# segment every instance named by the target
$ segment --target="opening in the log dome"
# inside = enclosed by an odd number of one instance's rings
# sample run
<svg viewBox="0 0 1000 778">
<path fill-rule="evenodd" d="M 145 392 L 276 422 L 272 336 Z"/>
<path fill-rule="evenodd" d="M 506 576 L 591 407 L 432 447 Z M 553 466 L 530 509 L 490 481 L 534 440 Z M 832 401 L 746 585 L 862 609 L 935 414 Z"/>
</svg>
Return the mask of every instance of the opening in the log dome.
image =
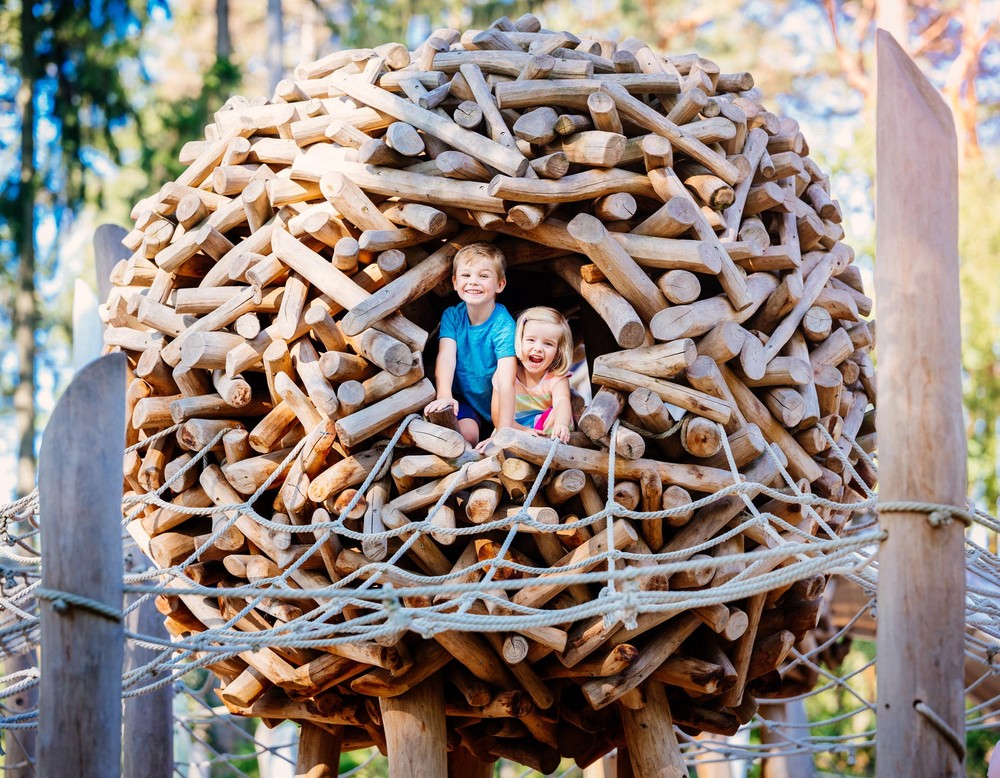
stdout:
<svg viewBox="0 0 1000 778">
<path fill-rule="evenodd" d="M 607 325 L 547 263 L 515 264 L 524 253 L 532 250 L 528 247 L 516 248 L 500 234 L 489 237 L 508 259 L 505 289 L 498 295 L 497 302 L 503 305 L 516 320 L 522 312 L 537 306 L 552 307 L 566 318 L 572 335 L 571 385 L 573 390 L 574 418 L 578 419 L 592 395 L 588 366 L 595 356 L 620 348 L 614 342 Z M 434 335 L 444 309 L 458 302 L 458 295 L 452 290 L 450 279 L 436 289 L 439 294 L 428 295 L 419 303 L 424 310 L 420 315 L 412 306 L 406 309 L 408 316 L 426 325 Z M 438 338 L 431 336 L 424 351 L 425 364 L 430 373 L 437 355 Z M 545 252 L 544 246 L 534 246 L 536 252 Z"/>
</svg>

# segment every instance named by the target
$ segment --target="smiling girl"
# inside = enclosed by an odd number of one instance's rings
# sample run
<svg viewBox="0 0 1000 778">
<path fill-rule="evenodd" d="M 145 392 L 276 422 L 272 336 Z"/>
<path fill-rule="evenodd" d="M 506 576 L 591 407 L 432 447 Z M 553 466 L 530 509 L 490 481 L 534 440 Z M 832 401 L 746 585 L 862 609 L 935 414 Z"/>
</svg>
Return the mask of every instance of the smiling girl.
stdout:
<svg viewBox="0 0 1000 778">
<path fill-rule="evenodd" d="M 551 307 L 533 307 L 521 313 L 517 320 L 515 339 L 517 362 L 514 380 L 515 407 L 514 412 L 514 426 L 557 438 L 563 443 L 568 442 L 572 420 L 569 379 L 573 345 L 571 332 L 568 323 L 561 313 Z M 494 404 L 499 393 L 499 375 L 494 377 Z"/>
</svg>

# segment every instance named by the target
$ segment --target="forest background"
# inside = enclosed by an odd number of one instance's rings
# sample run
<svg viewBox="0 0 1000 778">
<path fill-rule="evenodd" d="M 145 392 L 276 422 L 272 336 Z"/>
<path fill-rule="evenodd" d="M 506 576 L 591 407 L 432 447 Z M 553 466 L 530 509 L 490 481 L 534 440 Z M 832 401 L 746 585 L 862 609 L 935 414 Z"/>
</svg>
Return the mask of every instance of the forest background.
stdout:
<svg viewBox="0 0 1000 778">
<path fill-rule="evenodd" d="M 941 92 L 955 115 L 962 161 L 960 215 L 964 389 L 969 449 L 970 494 L 980 507 L 996 515 L 1000 506 L 1000 27 L 1000 0 L 597 0 L 366 0 L 40 0 L 0 2 L 0 333 L 0 502 L 28 493 L 34 485 L 36 449 L 47 414 L 70 378 L 72 282 L 81 277 L 96 289 L 91 241 L 96 226 L 110 221 L 128 227 L 131 205 L 180 173 L 178 152 L 185 141 L 200 139 L 213 114 L 230 95 L 267 96 L 295 65 L 336 49 L 399 41 L 415 46 L 437 27 L 480 28 L 499 16 L 534 12 L 547 27 L 616 40 L 634 34 L 662 53 L 696 52 L 719 63 L 724 71 L 751 71 L 772 111 L 798 119 L 816 161 L 831 174 L 832 191 L 844 208 L 847 239 L 868 271 L 874 261 L 874 33 L 877 25 L 890 30 Z M 936 153 L 934 149 L 913 149 L 915 155 Z"/>
</svg>

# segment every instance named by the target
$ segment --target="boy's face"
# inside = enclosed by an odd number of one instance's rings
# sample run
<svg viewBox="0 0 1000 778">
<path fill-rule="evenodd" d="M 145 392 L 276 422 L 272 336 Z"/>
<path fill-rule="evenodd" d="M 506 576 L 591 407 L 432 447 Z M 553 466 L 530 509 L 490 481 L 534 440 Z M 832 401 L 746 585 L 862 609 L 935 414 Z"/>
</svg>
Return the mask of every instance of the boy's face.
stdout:
<svg viewBox="0 0 1000 778">
<path fill-rule="evenodd" d="M 497 295 L 505 288 L 506 280 L 499 277 L 491 262 L 486 259 L 474 259 L 469 261 L 461 262 L 457 267 L 453 275 L 453 285 L 461 300 L 468 305 L 475 305 L 494 301 Z"/>
</svg>

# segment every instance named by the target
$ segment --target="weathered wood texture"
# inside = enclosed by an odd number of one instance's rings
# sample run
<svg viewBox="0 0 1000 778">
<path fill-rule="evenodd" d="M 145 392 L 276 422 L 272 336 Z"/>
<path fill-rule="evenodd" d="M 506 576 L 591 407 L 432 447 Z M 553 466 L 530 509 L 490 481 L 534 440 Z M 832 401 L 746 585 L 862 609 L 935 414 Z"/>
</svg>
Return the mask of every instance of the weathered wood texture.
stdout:
<svg viewBox="0 0 1000 778">
<path fill-rule="evenodd" d="M 935 89 L 887 32 L 878 32 L 877 217 L 877 252 L 876 289 L 885 314 L 879 329 L 885 344 L 880 351 L 881 387 L 893 399 L 878 406 L 878 426 L 885 434 L 879 460 L 885 478 L 880 490 L 882 501 L 922 501 L 964 508 L 966 496 L 966 447 L 962 410 L 958 270 L 957 144 L 952 116 Z M 897 658 L 879 671 L 877 770 L 880 777 L 907 772 L 912 775 L 957 776 L 965 772 L 962 758 L 918 707 L 926 704 L 964 742 L 963 648 L 965 615 L 965 566 L 963 525 L 958 521 L 934 528 L 922 512 L 884 512 L 880 518 L 888 536 L 880 549 L 878 654 Z M 911 154 L 914 148 L 934 149 L 918 165 Z"/>
<path fill-rule="evenodd" d="M 447 737 L 445 723 L 445 707 L 443 681 L 440 675 L 434 675 L 399 696 L 382 698 L 380 704 L 389 756 L 391 778 L 447 778 Z"/>
<path fill-rule="evenodd" d="M 123 758 L 123 774 L 153 778 L 170 778 L 174 768 L 173 739 L 173 687 L 169 684 L 159 689 L 127 698 L 123 704 L 123 729 L 122 736 Z M 163 618 L 150 599 L 128 615 L 125 628 L 136 634 L 164 639 L 170 638 L 163 625 Z M 156 659 L 161 652 L 129 643 L 126 647 L 124 670 L 128 672 L 135 671 Z M 150 684 L 167 678 L 166 670 L 144 677 L 143 684 Z"/>
<path fill-rule="evenodd" d="M 125 355 L 113 354 L 92 363 L 77 376 L 60 399 L 43 435 L 39 465 L 40 510 L 47 526 L 42 585 L 56 599 L 42 598 L 39 605 L 42 643 L 37 766 L 38 776 L 78 775 L 94 778 L 117 775 L 121 758 L 123 622 L 82 606 L 58 602 L 59 592 L 89 598 L 115 611 L 121 612 L 123 567 L 119 515 L 121 504 L 119 470 L 125 437 Z M 88 564 L 81 564 L 80 549 L 87 549 Z"/>
</svg>

